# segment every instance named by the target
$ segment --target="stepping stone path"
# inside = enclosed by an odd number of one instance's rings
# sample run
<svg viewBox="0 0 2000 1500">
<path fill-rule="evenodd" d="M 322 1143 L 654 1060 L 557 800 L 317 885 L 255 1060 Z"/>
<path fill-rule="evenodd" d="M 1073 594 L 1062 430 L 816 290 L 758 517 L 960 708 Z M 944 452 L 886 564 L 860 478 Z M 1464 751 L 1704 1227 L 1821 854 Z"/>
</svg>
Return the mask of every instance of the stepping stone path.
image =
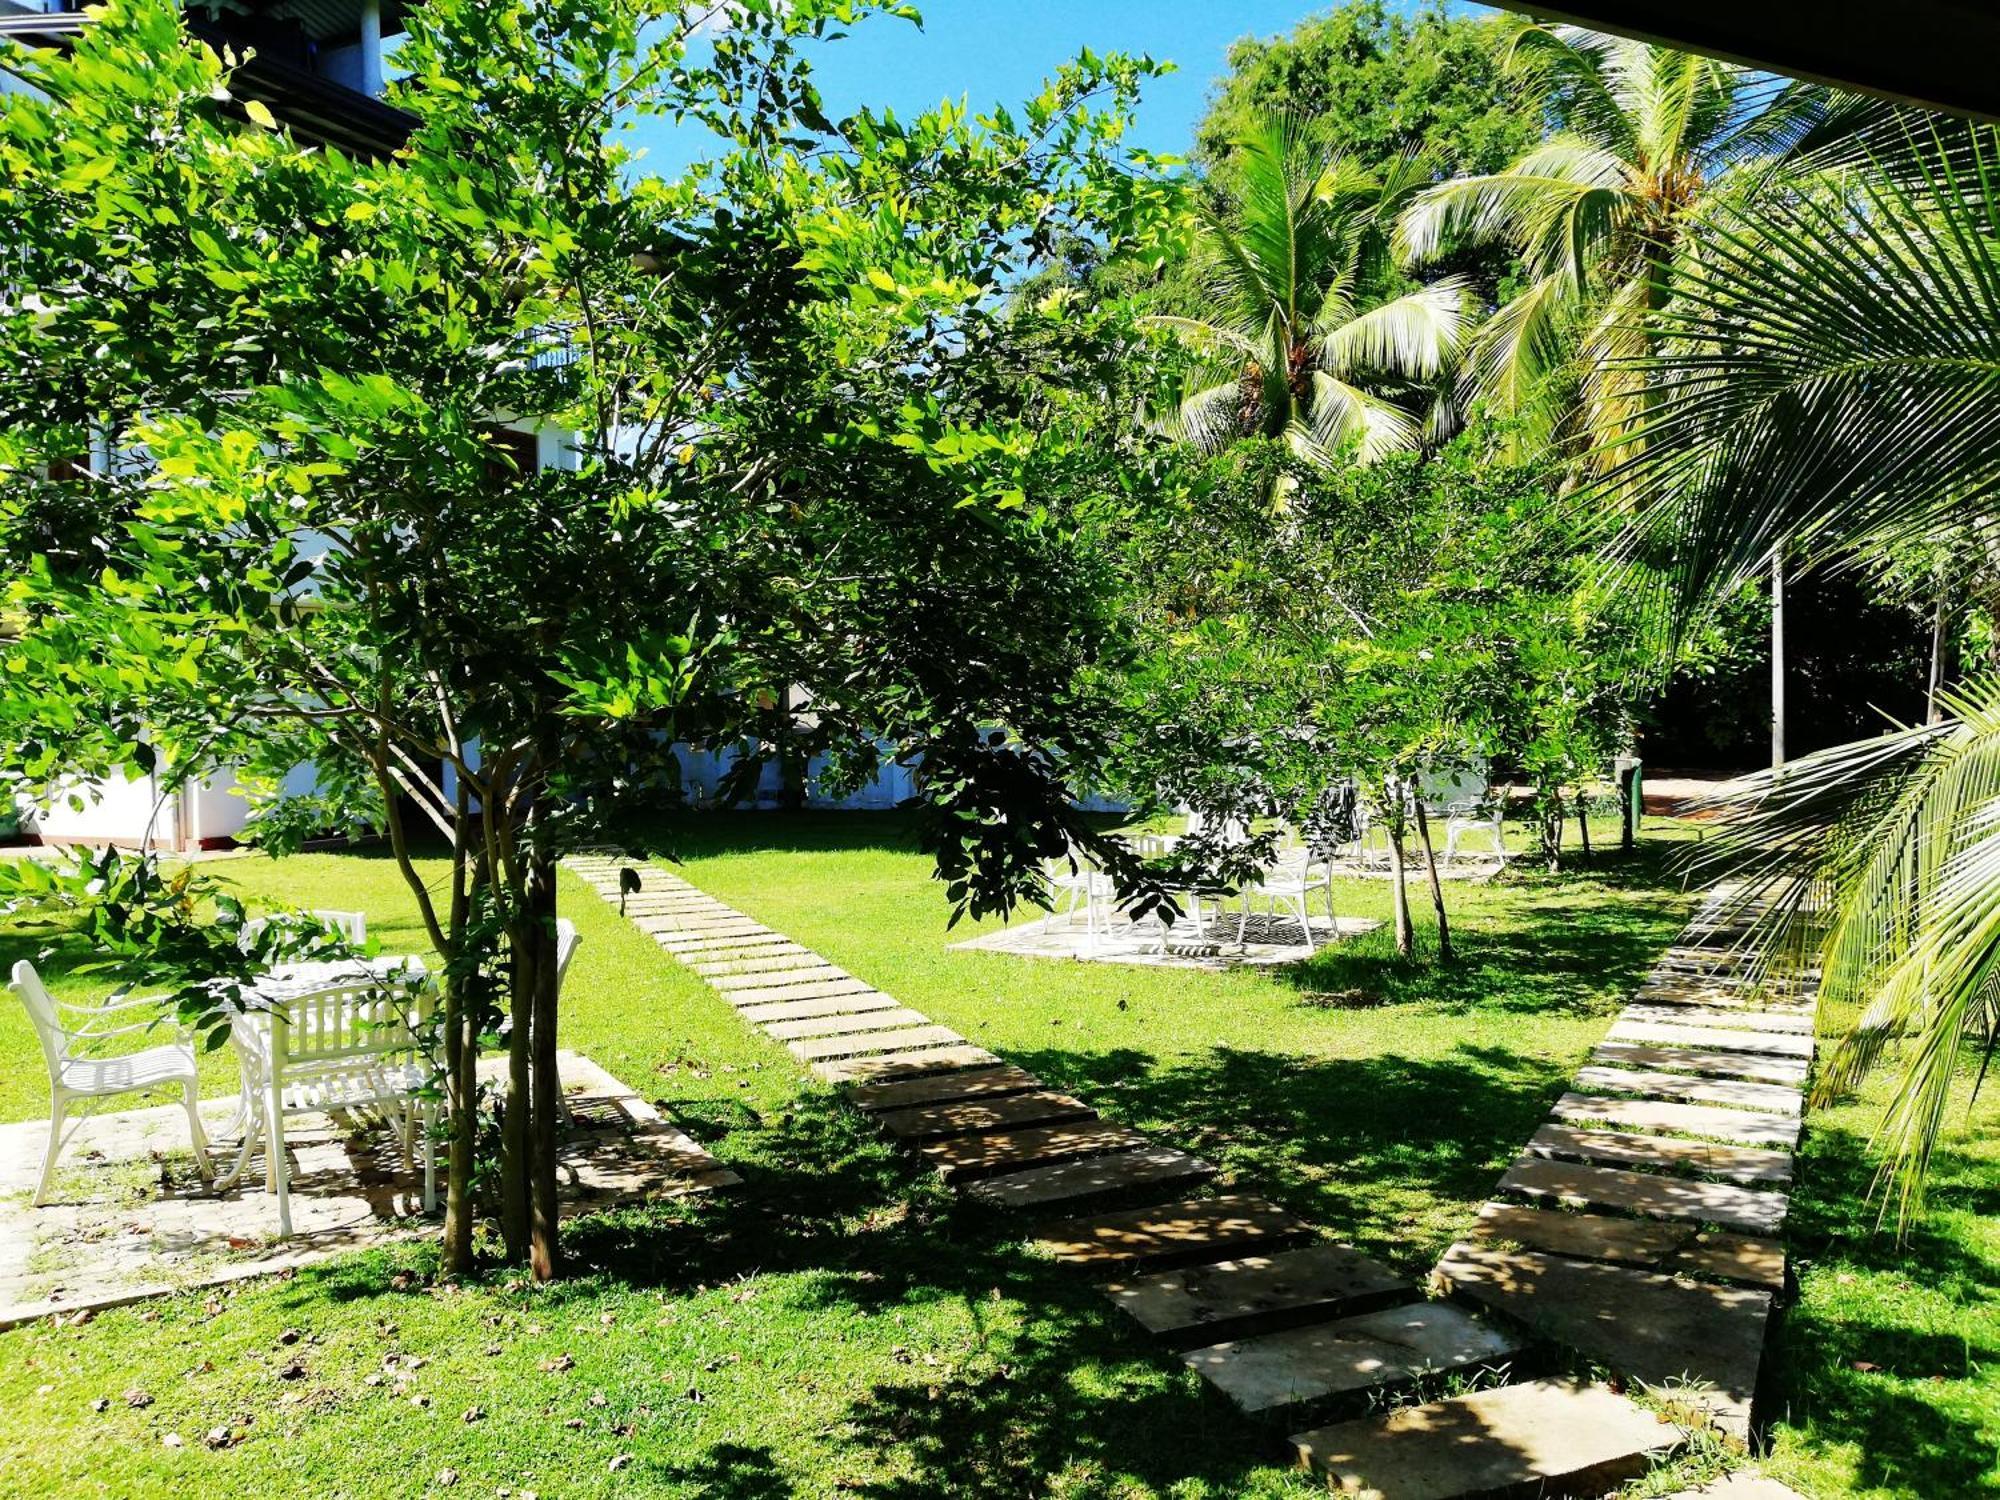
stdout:
<svg viewBox="0 0 2000 1500">
<path fill-rule="evenodd" d="M 1519 1158 L 1501 1179 L 1474 1232 L 1447 1250 L 1434 1279 L 1451 1293 L 1700 1409 L 1728 1433 L 1746 1434 L 1773 1299 L 1786 1283 L 1782 1233 L 1814 1037 L 1812 989 L 1765 999 L 1730 949 L 1736 935 L 1699 916 L 1659 965 Z"/>
<path fill-rule="evenodd" d="M 1348 1416 L 1290 1438 L 1301 1462 L 1326 1474 L 1336 1490 L 1379 1492 L 1387 1500 L 1437 1500 L 1532 1484 L 1577 1494 L 1633 1476 L 1684 1441 L 1683 1431 L 1607 1388 L 1557 1379 L 1498 1385 L 1537 1336 L 1567 1345 L 1643 1382 L 1704 1376 L 1714 1416 L 1730 1424 L 1747 1409 L 1772 1288 L 1782 1285 L 1784 1194 L 1811 1040 L 1809 1003 L 1762 1007 L 1746 998 L 1716 931 L 1696 925 L 1663 960 L 1639 1000 L 1500 1185 L 1474 1234 L 1448 1251 L 1432 1288 L 1457 1300 L 1430 1300 L 1411 1282 L 1262 1197 L 1233 1193 L 1187 1196 L 1215 1172 L 1208 1162 L 1129 1130 L 656 866 L 638 866 L 643 888 L 624 897 L 624 913 L 738 1011 L 974 1201 L 1035 1216 L 1027 1241 L 1051 1259 L 1106 1278 L 1105 1297 L 1248 1414 L 1272 1421 Z M 625 861 L 580 855 L 565 865 L 616 906 Z M 1461 1382 L 1494 1387 L 1426 1404 L 1391 1406 L 1386 1398 L 1454 1372 Z"/>
</svg>

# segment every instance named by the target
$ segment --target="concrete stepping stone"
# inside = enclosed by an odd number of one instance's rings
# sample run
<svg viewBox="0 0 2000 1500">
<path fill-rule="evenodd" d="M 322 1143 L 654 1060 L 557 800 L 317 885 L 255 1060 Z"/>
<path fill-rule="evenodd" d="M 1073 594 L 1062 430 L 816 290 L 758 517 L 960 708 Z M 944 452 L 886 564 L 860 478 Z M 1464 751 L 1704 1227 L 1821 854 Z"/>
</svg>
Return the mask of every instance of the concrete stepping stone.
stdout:
<svg viewBox="0 0 2000 1500">
<path fill-rule="evenodd" d="M 720 932 L 729 933 L 745 928 L 761 931 L 769 930 L 749 919 L 732 915 L 689 922 L 676 917 L 654 914 L 632 914 L 627 919 L 633 926 L 657 939 L 680 939 Z"/>
<path fill-rule="evenodd" d="M 1784 1015 L 1809 1014 L 1815 1008 L 1811 999 L 1776 993 L 1740 982 L 1674 974 L 1650 978 L 1638 988 L 1634 996 L 1638 1003 L 1748 1011 Z"/>
<path fill-rule="evenodd" d="M 753 924 L 740 931 L 701 934 L 655 933 L 653 937 L 657 944 L 677 957 L 712 951 L 717 952 L 748 948 L 778 947 L 797 948 L 783 935 Z"/>
<path fill-rule="evenodd" d="M 1033 1242 L 1052 1256 L 1066 1263 L 1101 1266 L 1163 1264 L 1226 1259 L 1241 1251 L 1281 1246 L 1308 1235 L 1311 1227 L 1287 1211 L 1258 1197 L 1227 1195 L 1068 1220 L 1044 1227 Z"/>
<path fill-rule="evenodd" d="M 1786 1184 L 1793 1178 L 1793 1157 L 1789 1152 L 1736 1146 L 1680 1138 L 1546 1124 L 1538 1129 L 1525 1148 L 1540 1155 L 1580 1158 L 1617 1165 L 1682 1169 L 1693 1173 L 1743 1182 Z"/>
<path fill-rule="evenodd" d="M 1354 1314 L 1387 1304 L 1415 1299 L 1418 1291 L 1406 1279 L 1352 1247 L 1322 1243 L 1268 1256 L 1256 1256 L 1157 1273 L 1112 1283 L 1102 1289 L 1109 1299 L 1154 1335 L 1182 1344 L 1210 1344 L 1220 1336 L 1237 1337 L 1307 1321 Z"/>
<path fill-rule="evenodd" d="M 1519 1339 L 1445 1302 L 1418 1302 L 1285 1331 L 1226 1342 L 1182 1353 L 1182 1360 L 1225 1393 L 1242 1410 L 1254 1416 L 1348 1393 L 1406 1382 L 1422 1375 L 1498 1363 L 1519 1352 Z"/>
<path fill-rule="evenodd" d="M 727 995 L 743 990 L 762 988 L 782 988 L 794 985 L 854 978 L 849 974 L 833 965 L 822 962 L 800 964 L 775 972 L 764 970 L 745 973 L 726 973 L 707 976 L 710 986 Z"/>
<path fill-rule="evenodd" d="M 1636 1068 L 1656 1068 L 1735 1078 L 1745 1081 L 1803 1086 L 1810 1070 L 1802 1059 L 1764 1057 L 1755 1054 L 1705 1051 L 1685 1048 L 1657 1047 L 1621 1042 L 1605 1042 L 1592 1053 L 1593 1061 Z"/>
<path fill-rule="evenodd" d="M 1585 1259 L 1606 1261 L 1672 1273 L 1694 1273 L 1781 1291 L 1785 1277 L 1785 1251 L 1777 1240 L 1699 1229 L 1692 1224 L 1634 1220 L 1492 1202 L 1483 1207 L 1468 1239 L 1490 1245 L 1517 1244 L 1529 1249 Z"/>
<path fill-rule="evenodd" d="M 763 985 L 726 992 L 724 998 L 739 1009 L 758 1005 L 854 994 L 881 993 L 864 981 L 852 977 L 816 981 L 795 985 Z M 927 1022 L 929 1017 L 920 1017 Z"/>
<path fill-rule="evenodd" d="M 745 1021 L 761 1024 L 830 1016 L 858 1014 L 902 1009 L 893 998 L 875 991 L 740 1007 L 739 1013 Z"/>
<path fill-rule="evenodd" d="M 896 1109 L 967 1099 L 996 1097 L 1041 1088 L 1043 1081 L 1019 1067 L 1007 1065 L 998 1067 L 966 1070 L 933 1078 L 859 1085 L 847 1090 L 847 1101 L 865 1111 Z"/>
<path fill-rule="evenodd" d="M 1092 1117 L 1075 1123 L 1028 1127 L 918 1142 L 917 1152 L 949 1183 L 1064 1158 L 1094 1155 L 1145 1147 L 1150 1140 L 1134 1129 Z"/>
<path fill-rule="evenodd" d="M 1700 1488 L 1676 1492 L 1667 1500 L 1806 1500 L 1798 1492 L 1776 1481 L 1750 1470 L 1739 1470 Z"/>
<path fill-rule="evenodd" d="M 1813 1015 L 1802 1012 L 1785 1012 L 1750 1006 L 1728 1007 L 1640 1003 L 1627 1006 L 1620 1019 L 1655 1024 L 1713 1026 L 1718 1028 L 1810 1035 L 1815 1027 Z"/>
<path fill-rule="evenodd" d="M 985 1069 L 1001 1063 L 1001 1058 L 986 1049 L 962 1042 L 958 1045 L 941 1045 L 928 1050 L 909 1050 L 878 1056 L 849 1056 L 811 1060 L 812 1071 L 824 1081 L 834 1084 L 893 1082 L 916 1079 L 966 1069 Z"/>
<path fill-rule="evenodd" d="M 1798 1114 L 1802 1110 L 1802 1094 L 1797 1088 L 1652 1070 L 1641 1070 L 1587 1065 L 1575 1074 L 1574 1088 L 1596 1092 L 1622 1093 L 1755 1110 L 1778 1114 Z"/>
<path fill-rule="evenodd" d="M 726 975 L 748 975 L 763 972 L 789 972 L 797 970 L 818 970 L 832 967 L 816 956 L 800 948 L 797 953 L 775 952 L 767 955 L 758 953 L 746 958 L 697 959 L 689 961 L 686 966 L 706 977 Z"/>
<path fill-rule="evenodd" d="M 1135 1191 L 1188 1185 L 1214 1175 L 1212 1164 L 1173 1148 L 1158 1145 L 1106 1155 L 1078 1158 L 972 1182 L 965 1190 L 972 1197 L 997 1208 L 1022 1210 L 1068 1204 Z"/>
<path fill-rule="evenodd" d="M 879 1112 L 875 1118 L 884 1129 L 903 1140 L 918 1140 L 1093 1118 L 1097 1113 L 1079 1099 L 1053 1091 L 1039 1090 L 986 1099 L 963 1099 Z"/>
<path fill-rule="evenodd" d="M 1683 1280 L 1660 1273 L 1525 1250 L 1501 1251 L 1462 1240 L 1449 1249 L 1437 1268 L 1437 1278 L 1456 1293 L 1508 1315 L 1539 1334 L 1655 1388 L 1671 1388 L 1676 1399 L 1701 1408 L 1707 1417 L 1732 1435 L 1745 1436 L 1772 1300 L 1767 1291 Z"/>
<path fill-rule="evenodd" d="M 1536 1156 L 1523 1156 L 1499 1179 L 1498 1192 L 1622 1211 L 1653 1218 L 1683 1219 L 1768 1235 L 1780 1231 L 1788 1209 L 1788 1197 L 1782 1192 L 1592 1165 L 1558 1161 Z"/>
<path fill-rule="evenodd" d="M 921 1013 L 904 1007 L 884 1009 L 761 1023 L 761 1029 L 776 1039 L 786 1041 L 827 1036 L 843 1036 L 870 1031 L 906 1028 L 929 1024 L 929 1018 Z"/>
<path fill-rule="evenodd" d="M 1644 1022 L 1619 1021 L 1607 1034 L 1606 1040 L 1683 1047 L 1700 1050 L 1736 1050 L 1807 1059 L 1814 1055 L 1814 1040 L 1811 1036 L 1767 1033 Z"/>
<path fill-rule="evenodd" d="M 788 1050 L 803 1061 L 815 1062 L 870 1053 L 903 1052 L 926 1047 L 944 1047 L 967 1044 L 967 1039 L 948 1027 L 934 1024 L 903 1029 L 796 1040 L 787 1043 Z"/>
<path fill-rule="evenodd" d="M 1305 1465 L 1326 1475 L 1335 1493 L 1380 1497 L 1384 1500 L 1444 1500 L 1528 1490 L 1579 1495 L 1599 1495 L 1644 1472 L 1654 1459 L 1681 1444 L 1680 1431 L 1607 1387 L 1551 1378 L 1490 1390 L 1329 1425 L 1295 1435 L 1290 1440 Z"/>
<path fill-rule="evenodd" d="M 1762 1113 L 1722 1107 L 1576 1093 L 1563 1094 L 1552 1111 L 1561 1120 L 1599 1124 L 1641 1132 L 1667 1132 L 1708 1137 L 1733 1143 L 1790 1149 L 1796 1146 L 1800 1129 L 1799 1117 Z"/>
<path fill-rule="evenodd" d="M 681 963 L 732 961 L 753 958 L 785 958 L 818 957 L 776 932 L 758 932 L 714 940 L 707 939 L 691 940 L 684 946 L 675 946 L 670 942 L 660 943 Z"/>
</svg>

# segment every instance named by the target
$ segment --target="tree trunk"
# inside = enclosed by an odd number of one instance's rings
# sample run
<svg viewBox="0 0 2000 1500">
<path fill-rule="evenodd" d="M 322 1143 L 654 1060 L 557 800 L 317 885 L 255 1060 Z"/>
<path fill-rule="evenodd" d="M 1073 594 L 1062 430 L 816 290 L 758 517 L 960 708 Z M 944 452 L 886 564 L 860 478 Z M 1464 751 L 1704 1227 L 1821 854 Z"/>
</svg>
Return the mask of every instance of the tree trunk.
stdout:
<svg viewBox="0 0 2000 1500">
<path fill-rule="evenodd" d="M 476 1144 L 476 1096 L 477 1029 L 472 1006 L 465 995 L 466 976 L 446 974 L 444 1012 L 445 1113 L 448 1133 L 445 1218 L 441 1242 L 440 1269 L 446 1276 L 469 1272 L 472 1262 L 472 1231 L 476 1214 L 471 1192 Z"/>
<path fill-rule="evenodd" d="M 509 931 L 509 1014 L 508 1081 L 502 1121 L 501 1207 L 505 1257 L 513 1265 L 528 1261 L 531 1212 L 532 1172 L 530 1164 L 530 1141 L 534 1106 L 531 1082 L 535 945 L 531 936 L 532 915 L 524 910 L 517 913 Z"/>
<path fill-rule="evenodd" d="M 1441 963 L 1450 963 L 1454 958 L 1446 908 L 1426 811 L 1422 798 L 1417 798 L 1415 805 L 1416 822 L 1419 838 L 1425 861 L 1438 932 L 1438 957 Z"/>
<path fill-rule="evenodd" d="M 1564 815 L 1560 790 L 1551 789 L 1542 798 L 1542 841 L 1549 874 L 1560 874 L 1562 834 Z"/>
<path fill-rule="evenodd" d="M 1581 857 L 1585 863 L 1589 863 L 1593 853 L 1590 837 L 1588 819 L 1588 799 L 1586 793 L 1580 792 L 1575 797 L 1575 811 L 1579 829 Z"/>
<path fill-rule="evenodd" d="M 529 855 L 523 893 L 523 926 L 528 948 L 525 978 L 531 979 L 530 1069 L 529 1170 L 530 1188 L 529 1261 L 534 1278 L 545 1281 L 560 1274 L 558 1173 L 557 1152 L 562 1102 L 557 1057 L 557 977 L 555 961 L 556 865 L 553 857 L 537 849 Z"/>
<path fill-rule="evenodd" d="M 1389 836 L 1388 842 L 1391 871 L 1393 918 L 1396 948 L 1399 955 L 1407 957 L 1413 953 L 1414 935 L 1407 890 L 1403 816 L 1399 804 L 1387 819 Z M 1392 801 L 1400 797 L 1400 787 L 1392 782 L 1390 792 Z"/>
</svg>

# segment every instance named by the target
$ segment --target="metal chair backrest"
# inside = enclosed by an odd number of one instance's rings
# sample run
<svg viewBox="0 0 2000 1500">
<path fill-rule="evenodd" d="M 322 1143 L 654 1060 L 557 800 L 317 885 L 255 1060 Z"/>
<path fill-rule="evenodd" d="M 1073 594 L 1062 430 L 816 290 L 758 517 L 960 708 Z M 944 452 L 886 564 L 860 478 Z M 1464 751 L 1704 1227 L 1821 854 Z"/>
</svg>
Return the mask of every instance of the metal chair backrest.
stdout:
<svg viewBox="0 0 2000 1500">
<path fill-rule="evenodd" d="M 315 909 L 304 913 L 335 930 L 349 943 L 358 948 L 366 943 L 366 912 L 331 909 Z M 267 928 L 273 920 L 284 920 L 291 914 L 281 914 L 278 918 L 266 917 L 254 918 L 244 923 L 241 933 L 240 944 L 248 949 Z"/>
<path fill-rule="evenodd" d="M 289 1066 L 321 1066 L 417 1051 L 419 1043 L 411 1022 L 413 1014 L 419 1022 L 427 1010 L 428 985 L 411 996 L 381 982 L 364 980 L 334 985 L 271 1003 L 272 1062 L 280 1077 Z"/>
<path fill-rule="evenodd" d="M 60 1074 L 62 1064 L 68 1057 L 71 1032 L 61 1023 L 56 1002 L 48 993 L 34 965 L 29 960 L 19 960 L 13 967 L 9 988 L 24 1004 L 39 1040 L 52 1078 Z"/>
<path fill-rule="evenodd" d="M 573 922 L 568 919 L 559 917 L 556 921 L 556 987 L 559 996 L 565 979 L 567 970 L 580 942 L 580 936 Z"/>
</svg>

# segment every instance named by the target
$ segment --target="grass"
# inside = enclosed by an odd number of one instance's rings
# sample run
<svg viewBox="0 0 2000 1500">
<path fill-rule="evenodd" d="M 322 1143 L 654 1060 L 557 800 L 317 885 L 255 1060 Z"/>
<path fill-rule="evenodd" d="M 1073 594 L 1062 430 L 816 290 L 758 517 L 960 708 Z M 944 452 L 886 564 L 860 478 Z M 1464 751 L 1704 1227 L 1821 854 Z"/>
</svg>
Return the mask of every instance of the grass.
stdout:
<svg viewBox="0 0 2000 1500">
<path fill-rule="evenodd" d="M 579 1274 L 545 1290 L 498 1275 L 432 1290 L 422 1249 L 357 1256 L 274 1282 L 0 1335 L 0 1465 L 9 1493 L 187 1494 L 242 1489 L 372 1496 L 430 1494 L 448 1468 L 462 1493 L 706 1496 L 1282 1496 L 1316 1492 L 1196 1381 L 1108 1315 L 1088 1283 L 1035 1259 L 1003 1225 L 953 1201 L 613 912 L 565 876 L 563 903 L 585 936 L 565 995 L 565 1039 L 662 1104 L 747 1179 L 710 1201 L 605 1214 L 570 1233 Z M 1130 1122 L 1219 1161 L 1231 1175 L 1416 1274 L 1462 1226 L 1687 909 L 1662 860 L 1679 827 L 1656 827 L 1641 853 L 1553 881 L 1536 873 L 1452 894 L 1465 959 L 1455 971 L 1401 963 L 1378 935 L 1283 975 L 1168 972 L 949 951 L 941 892 L 893 819 L 831 816 L 714 819 L 681 833 L 682 874 L 919 1008 Z M 1855 1206 L 1866 1103 L 1816 1120 L 1800 1201 L 1805 1299 L 1783 1325 L 1776 1468 L 1810 1495 L 2000 1494 L 1990 1467 L 2000 1423 L 1994 1367 L 1993 1143 L 1974 1140 L 1947 1165 L 1938 1215 L 1903 1271 Z M 217 865 L 259 900 L 365 908 L 386 949 L 422 946 L 391 863 L 368 853 Z M 0 1011 L 0 1116 L 27 1119 L 46 1105 L 24 1017 Z M 1353 882 L 1342 909 L 1379 914 L 1386 889 Z M 9 961 L 41 940 L 0 934 Z"/>
</svg>

